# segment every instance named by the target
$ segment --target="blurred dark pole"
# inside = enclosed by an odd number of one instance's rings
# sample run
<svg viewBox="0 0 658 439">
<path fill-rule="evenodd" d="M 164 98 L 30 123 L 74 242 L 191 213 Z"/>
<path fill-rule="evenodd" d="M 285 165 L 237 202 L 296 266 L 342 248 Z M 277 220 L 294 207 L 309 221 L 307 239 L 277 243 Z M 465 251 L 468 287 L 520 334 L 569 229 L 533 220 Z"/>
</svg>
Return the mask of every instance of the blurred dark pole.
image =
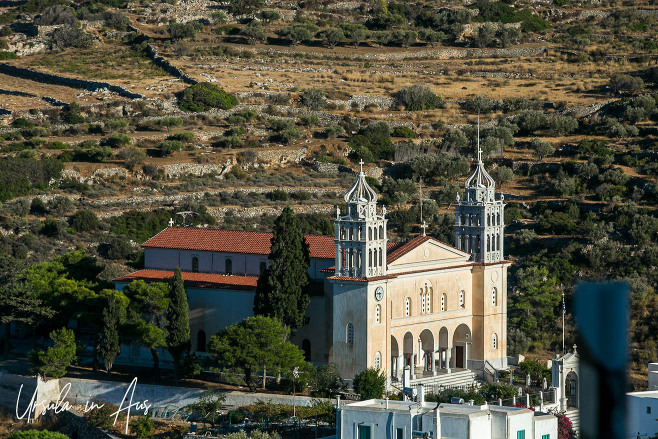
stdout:
<svg viewBox="0 0 658 439">
<path fill-rule="evenodd" d="M 581 439 L 624 439 L 626 434 L 625 421 L 625 414 L 627 383 L 629 292 L 628 284 L 620 282 L 608 283 L 582 283 L 577 286 L 574 305 L 576 323 L 578 334 L 579 371 L 578 376 Z"/>
</svg>

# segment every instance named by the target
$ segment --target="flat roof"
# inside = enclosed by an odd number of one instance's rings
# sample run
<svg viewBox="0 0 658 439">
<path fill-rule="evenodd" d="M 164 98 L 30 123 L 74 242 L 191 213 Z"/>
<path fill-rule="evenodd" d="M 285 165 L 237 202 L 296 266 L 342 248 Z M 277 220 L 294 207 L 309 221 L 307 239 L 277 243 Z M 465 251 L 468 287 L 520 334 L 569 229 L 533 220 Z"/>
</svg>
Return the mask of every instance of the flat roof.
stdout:
<svg viewBox="0 0 658 439">
<path fill-rule="evenodd" d="M 459 404 L 441 403 L 438 408 L 440 413 L 471 416 L 470 415 L 486 414 L 488 412 L 503 412 L 509 415 L 514 415 L 532 413 L 528 408 L 487 405 L 477 405 Z M 375 411 L 402 412 L 407 413 L 411 411 L 415 414 L 415 411 L 418 406 L 417 402 L 409 401 L 388 400 L 388 408 L 386 408 L 386 400 L 376 399 L 344 404 L 341 409 L 355 410 L 366 409 L 364 410 Z M 421 405 L 424 412 L 432 411 L 437 408 L 437 404 L 433 402 L 426 402 Z"/>
<path fill-rule="evenodd" d="M 654 391 L 647 391 L 631 392 L 627 393 L 627 396 L 631 396 L 635 397 L 653 399 L 658 399 L 658 390 Z"/>
</svg>

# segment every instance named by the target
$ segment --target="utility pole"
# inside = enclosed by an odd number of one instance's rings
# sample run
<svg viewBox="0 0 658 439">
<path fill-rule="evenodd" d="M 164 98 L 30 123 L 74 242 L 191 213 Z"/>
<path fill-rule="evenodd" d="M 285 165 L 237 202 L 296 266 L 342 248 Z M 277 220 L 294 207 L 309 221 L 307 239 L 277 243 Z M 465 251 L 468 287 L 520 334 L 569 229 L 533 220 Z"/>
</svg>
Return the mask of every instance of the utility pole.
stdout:
<svg viewBox="0 0 658 439">
<path fill-rule="evenodd" d="M 566 310 L 565 301 L 564 288 L 562 291 L 562 339 L 563 355 L 565 355 L 565 320 Z"/>
</svg>

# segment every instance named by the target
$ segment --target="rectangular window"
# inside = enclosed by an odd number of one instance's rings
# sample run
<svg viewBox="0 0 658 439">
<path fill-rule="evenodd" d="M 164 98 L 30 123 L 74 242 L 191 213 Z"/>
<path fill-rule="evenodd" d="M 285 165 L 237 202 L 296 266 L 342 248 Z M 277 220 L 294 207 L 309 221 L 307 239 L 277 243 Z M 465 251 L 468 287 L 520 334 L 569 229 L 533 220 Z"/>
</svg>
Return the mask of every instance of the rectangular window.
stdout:
<svg viewBox="0 0 658 439">
<path fill-rule="evenodd" d="M 517 432 L 517 439 L 525 439 L 525 430 L 520 430 L 518 431 Z"/>
<path fill-rule="evenodd" d="M 544 434 L 543 436 L 542 434 L 542 439 L 550 439 L 550 434 Z"/>
<path fill-rule="evenodd" d="M 650 406 L 647 406 L 646 408 L 646 412 L 647 414 L 651 414 L 652 412 L 652 410 Z"/>
<path fill-rule="evenodd" d="M 193 255 L 192 258 L 191 264 L 192 272 L 196 272 L 195 273 L 199 271 L 199 259 L 197 255 Z"/>
<path fill-rule="evenodd" d="M 400 428 L 397 428 L 396 433 L 396 439 L 404 439 L 404 429 Z"/>
<path fill-rule="evenodd" d="M 372 439 L 371 434 L 371 426 L 358 425 L 358 439 Z"/>
</svg>

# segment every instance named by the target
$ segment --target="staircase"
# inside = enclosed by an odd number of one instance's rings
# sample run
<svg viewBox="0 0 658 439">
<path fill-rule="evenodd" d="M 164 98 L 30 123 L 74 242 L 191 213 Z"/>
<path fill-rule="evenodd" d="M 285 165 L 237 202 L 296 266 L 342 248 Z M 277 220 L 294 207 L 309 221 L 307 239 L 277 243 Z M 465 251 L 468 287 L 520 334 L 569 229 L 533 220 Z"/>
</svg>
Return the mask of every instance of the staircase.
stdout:
<svg viewBox="0 0 658 439">
<path fill-rule="evenodd" d="M 465 389 L 474 386 L 479 386 L 481 381 L 471 369 L 452 369 L 451 373 L 447 373 L 444 371 L 438 371 L 436 376 L 428 375 L 423 376 L 417 375 L 416 379 L 411 380 L 411 387 L 415 387 L 419 384 L 423 384 L 425 388 L 425 393 L 436 393 L 444 389 L 451 388 L 458 388 Z"/>
<path fill-rule="evenodd" d="M 566 416 L 572 423 L 573 428 L 575 432 L 577 432 L 579 436 L 580 434 L 579 419 L 579 410 L 577 409 L 572 408 L 568 410 L 565 412 Z"/>
</svg>

